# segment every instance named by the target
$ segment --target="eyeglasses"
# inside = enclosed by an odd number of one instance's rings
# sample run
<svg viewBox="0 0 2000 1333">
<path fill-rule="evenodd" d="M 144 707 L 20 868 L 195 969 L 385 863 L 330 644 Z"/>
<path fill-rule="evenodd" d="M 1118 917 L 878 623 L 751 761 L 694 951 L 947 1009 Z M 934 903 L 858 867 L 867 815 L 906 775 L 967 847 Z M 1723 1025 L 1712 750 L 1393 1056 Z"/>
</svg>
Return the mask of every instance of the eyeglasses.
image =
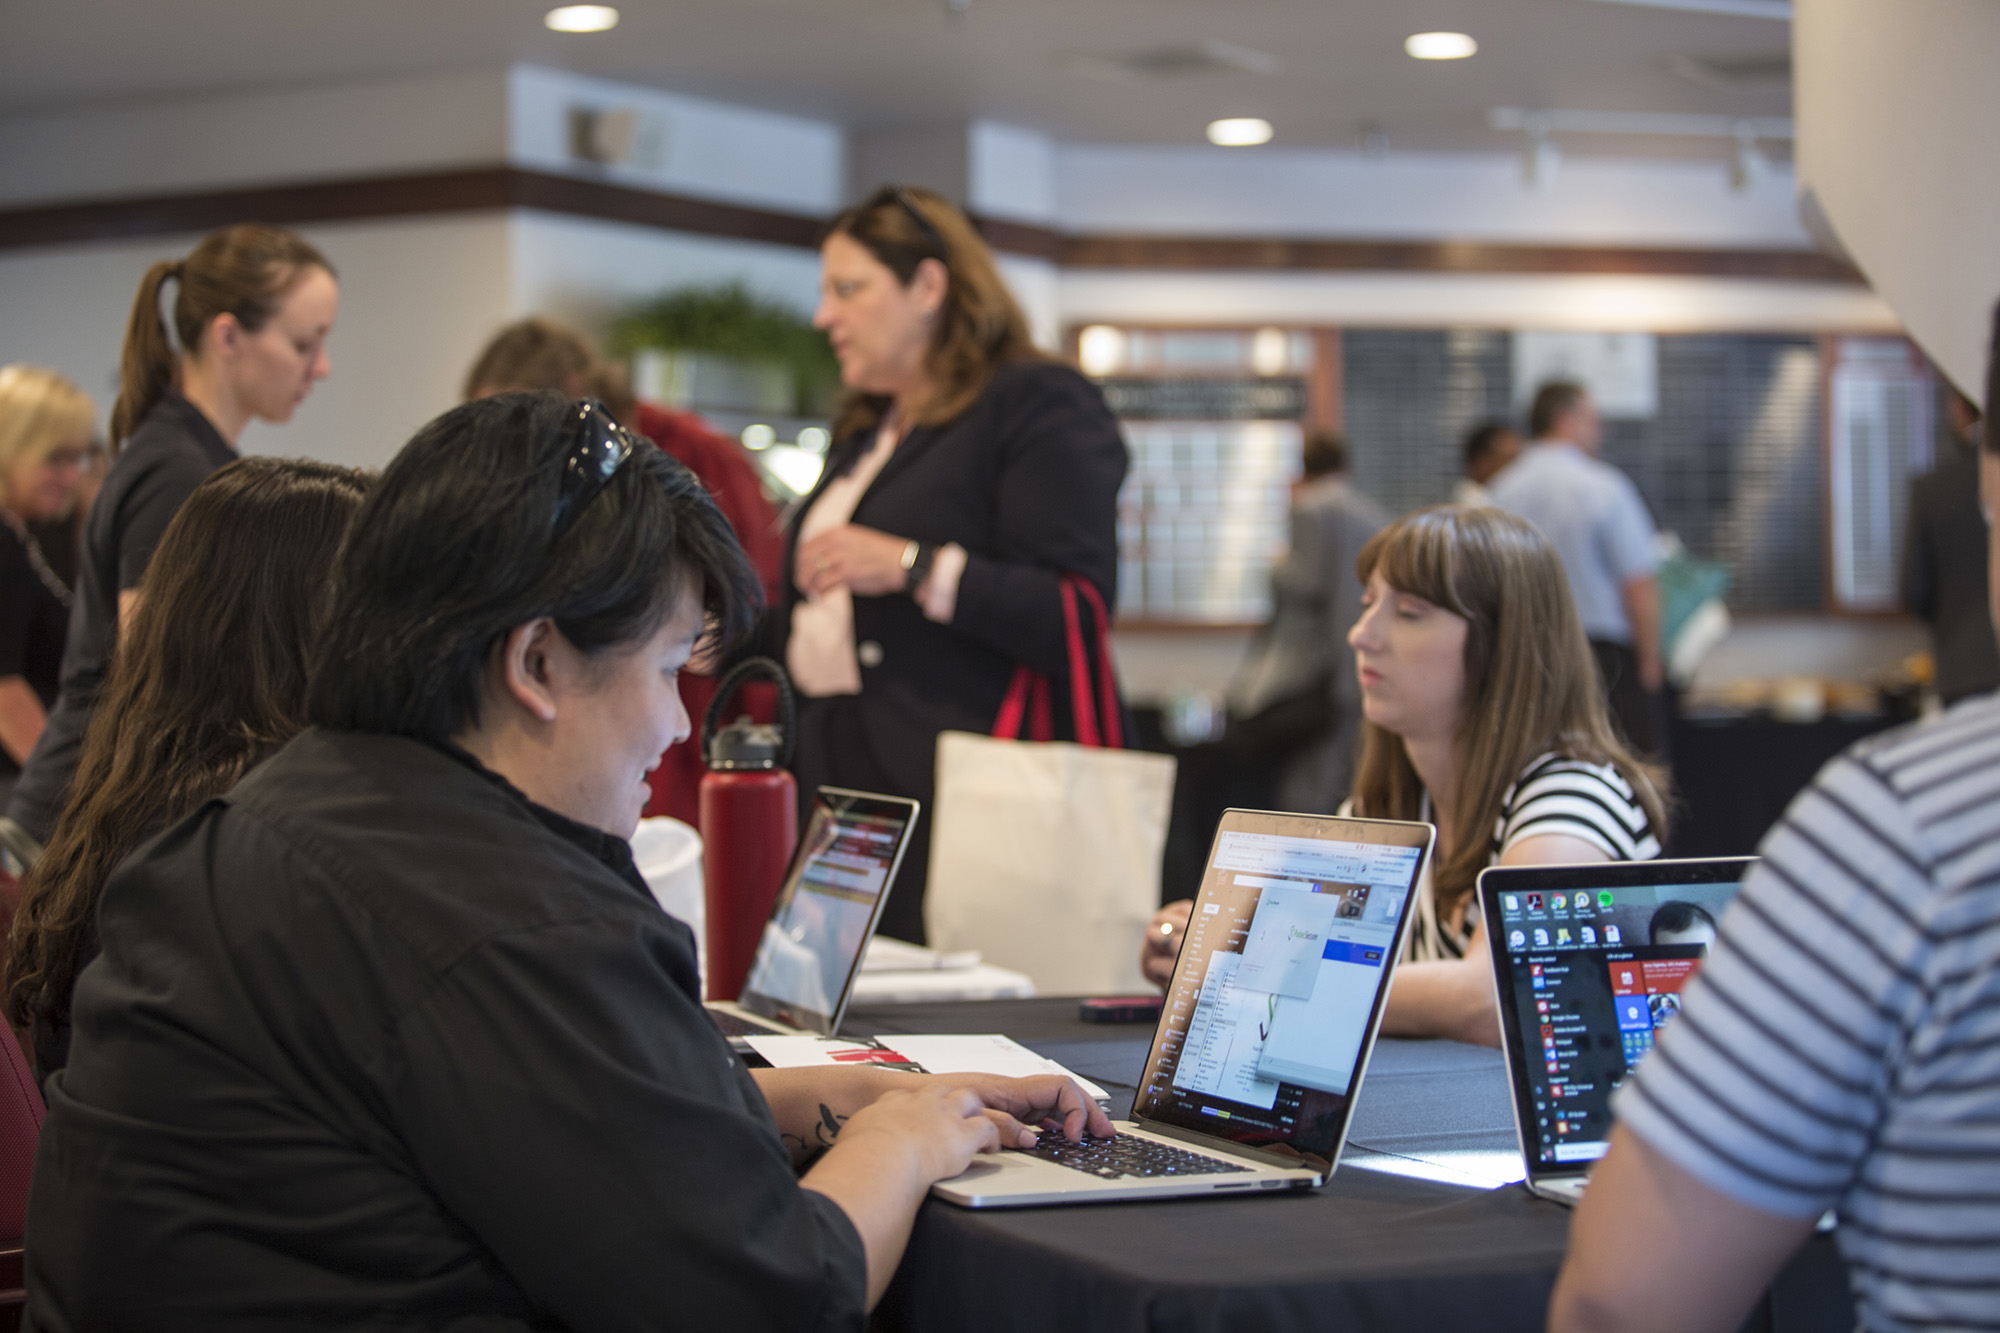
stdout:
<svg viewBox="0 0 2000 1333">
<path fill-rule="evenodd" d="M 568 443 L 551 531 L 551 544 L 559 541 L 633 453 L 637 439 L 616 421 L 599 401 L 587 398 L 573 405 L 566 429 Z"/>
<path fill-rule="evenodd" d="M 940 262 L 948 265 L 950 251 L 941 234 L 920 209 L 906 190 L 902 186 L 888 185 L 878 192 L 878 198 L 885 195 L 905 211 L 935 251 L 935 256 Z"/>
</svg>

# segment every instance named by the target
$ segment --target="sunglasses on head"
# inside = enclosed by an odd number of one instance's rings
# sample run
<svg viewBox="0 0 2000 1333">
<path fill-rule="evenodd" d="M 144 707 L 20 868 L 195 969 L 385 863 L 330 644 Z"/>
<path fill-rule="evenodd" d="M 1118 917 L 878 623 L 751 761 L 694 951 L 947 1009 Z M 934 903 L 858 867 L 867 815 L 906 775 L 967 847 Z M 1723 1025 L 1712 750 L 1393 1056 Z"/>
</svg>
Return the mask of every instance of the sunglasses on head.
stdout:
<svg viewBox="0 0 2000 1333">
<path fill-rule="evenodd" d="M 563 428 L 568 441 L 551 530 L 551 544 L 560 540 L 633 453 L 638 441 L 596 399 L 585 399 L 573 404 Z"/>
<path fill-rule="evenodd" d="M 926 216 L 905 188 L 890 184 L 878 191 L 877 202 L 894 202 L 908 215 L 935 252 L 934 257 L 944 263 L 949 263 L 949 248 L 941 234 Z"/>
</svg>

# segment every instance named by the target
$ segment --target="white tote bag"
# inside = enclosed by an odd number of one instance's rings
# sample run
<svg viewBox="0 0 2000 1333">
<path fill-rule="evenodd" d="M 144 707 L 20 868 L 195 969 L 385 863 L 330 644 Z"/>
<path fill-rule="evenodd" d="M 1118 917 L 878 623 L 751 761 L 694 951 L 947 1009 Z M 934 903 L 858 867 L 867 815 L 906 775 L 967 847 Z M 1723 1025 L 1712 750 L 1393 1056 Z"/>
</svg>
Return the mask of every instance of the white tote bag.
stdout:
<svg viewBox="0 0 2000 1333">
<path fill-rule="evenodd" d="M 1159 905 L 1160 870 L 1176 766 L 1169 756 L 1123 749 L 1103 604 L 1087 580 L 1065 579 L 1062 589 L 1069 644 L 1077 743 L 1018 739 L 1025 720 L 1033 737 L 1051 736 L 1047 682 L 1023 668 L 1017 673 L 992 736 L 949 731 L 939 736 L 933 832 L 925 913 L 929 944 L 941 950 L 979 950 L 984 961 L 1027 973 L 1042 994 L 1110 994 L 1148 989 L 1137 965 L 1145 926 Z M 1095 614 L 1098 669 L 1095 689 L 1077 608 L 1079 595 Z"/>
</svg>

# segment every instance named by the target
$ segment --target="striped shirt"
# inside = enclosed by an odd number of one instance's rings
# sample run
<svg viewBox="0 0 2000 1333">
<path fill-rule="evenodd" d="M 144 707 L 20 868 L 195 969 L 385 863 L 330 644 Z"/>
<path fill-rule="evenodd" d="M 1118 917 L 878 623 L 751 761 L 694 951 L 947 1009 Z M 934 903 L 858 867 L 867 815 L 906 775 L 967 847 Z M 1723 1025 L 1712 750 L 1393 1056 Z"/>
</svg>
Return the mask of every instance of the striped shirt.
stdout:
<svg viewBox="0 0 2000 1333">
<path fill-rule="evenodd" d="M 1617 1114 L 1648 1144 L 1704 1182 L 1753 1207 L 1802 1220 L 1833 1207 L 1865 1329 L 2000 1328 L 2000 696 L 1968 701 L 1937 719 L 1866 741 L 1826 767 L 1766 839 L 1760 864 L 1723 920 L 1712 956 L 1689 989 L 1681 1015 L 1613 1104 Z"/>
<path fill-rule="evenodd" d="M 1661 841 L 1628 782 L 1614 766 L 1593 764 L 1548 752 L 1531 761 L 1504 794 L 1493 837 L 1489 864 L 1497 863 L 1506 851 L 1525 838 L 1553 834 L 1572 836 L 1597 846 L 1613 861 L 1649 860 L 1660 856 Z M 1417 912 L 1406 957 L 1419 961 L 1462 958 L 1467 953 L 1477 912 L 1467 910 L 1456 927 L 1438 918 L 1428 861 L 1419 879 Z M 1421 818 L 1430 819 L 1428 797 Z"/>
</svg>

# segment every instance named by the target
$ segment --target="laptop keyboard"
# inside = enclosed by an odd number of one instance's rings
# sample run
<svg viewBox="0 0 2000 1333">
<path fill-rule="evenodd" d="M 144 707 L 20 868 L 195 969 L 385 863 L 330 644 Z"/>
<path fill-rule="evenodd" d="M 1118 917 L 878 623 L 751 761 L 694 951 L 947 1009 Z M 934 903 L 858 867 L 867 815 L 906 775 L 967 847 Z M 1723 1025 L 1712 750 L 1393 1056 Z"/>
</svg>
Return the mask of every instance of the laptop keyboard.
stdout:
<svg viewBox="0 0 2000 1333">
<path fill-rule="evenodd" d="M 772 1025 L 738 1015 L 728 1011 L 710 1009 L 709 1014 L 725 1036 L 781 1035 L 783 1030 Z"/>
<path fill-rule="evenodd" d="M 1244 1173 L 1252 1168 L 1229 1160 L 1174 1147 L 1133 1135 L 1123 1135 L 1110 1139 L 1085 1138 L 1081 1143 L 1071 1143 L 1061 1132 L 1043 1132 L 1036 1146 L 1023 1151 L 1046 1160 L 1106 1179 Z"/>
</svg>

